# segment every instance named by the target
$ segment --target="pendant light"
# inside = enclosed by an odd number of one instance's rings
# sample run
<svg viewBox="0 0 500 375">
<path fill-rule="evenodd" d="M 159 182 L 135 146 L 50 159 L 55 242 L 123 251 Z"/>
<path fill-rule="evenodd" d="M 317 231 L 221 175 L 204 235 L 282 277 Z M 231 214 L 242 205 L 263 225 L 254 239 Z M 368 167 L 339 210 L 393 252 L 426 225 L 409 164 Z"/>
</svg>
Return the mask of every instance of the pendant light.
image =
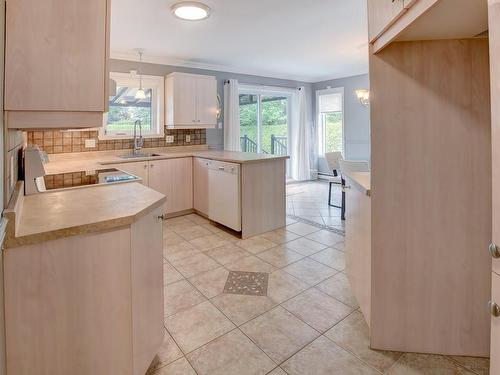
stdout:
<svg viewBox="0 0 500 375">
<path fill-rule="evenodd" d="M 142 74 L 141 70 L 142 64 L 142 58 L 143 52 L 142 50 L 138 50 L 139 57 L 140 61 L 139 68 L 139 74 L 140 86 L 135 95 L 135 99 L 142 100 L 146 99 L 146 95 L 144 90 L 142 86 Z"/>
</svg>

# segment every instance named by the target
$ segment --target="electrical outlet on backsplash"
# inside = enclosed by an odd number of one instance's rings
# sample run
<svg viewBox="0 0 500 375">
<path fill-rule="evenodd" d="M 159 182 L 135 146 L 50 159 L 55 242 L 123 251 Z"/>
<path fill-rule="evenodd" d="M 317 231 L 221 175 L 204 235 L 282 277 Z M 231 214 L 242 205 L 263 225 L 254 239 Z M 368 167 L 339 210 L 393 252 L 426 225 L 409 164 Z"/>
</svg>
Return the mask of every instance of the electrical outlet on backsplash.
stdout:
<svg viewBox="0 0 500 375">
<path fill-rule="evenodd" d="M 83 152 L 114 150 L 133 149 L 133 142 L 132 138 L 128 139 L 106 140 L 98 140 L 98 130 L 90 130 L 88 131 L 28 131 L 27 136 L 28 144 L 37 145 L 48 154 Z M 165 147 L 188 145 L 206 145 L 206 129 L 198 129 L 172 130 L 165 128 L 165 136 L 161 138 L 144 138 L 144 148 Z"/>
</svg>

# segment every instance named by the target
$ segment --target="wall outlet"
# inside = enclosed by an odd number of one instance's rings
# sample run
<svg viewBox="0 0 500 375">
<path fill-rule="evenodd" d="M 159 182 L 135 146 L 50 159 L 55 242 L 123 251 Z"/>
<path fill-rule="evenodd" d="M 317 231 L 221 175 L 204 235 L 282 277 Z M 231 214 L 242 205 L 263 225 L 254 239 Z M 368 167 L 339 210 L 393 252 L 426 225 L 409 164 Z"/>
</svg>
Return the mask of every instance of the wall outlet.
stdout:
<svg viewBox="0 0 500 375">
<path fill-rule="evenodd" d="M 186 143 L 190 143 L 191 141 L 191 137 L 188 133 L 186 136 L 185 134 L 185 141 Z"/>
<path fill-rule="evenodd" d="M 166 143 L 173 143 L 174 141 L 174 136 L 172 135 L 168 135 L 165 137 Z"/>
<path fill-rule="evenodd" d="M 95 148 L 96 146 L 96 140 L 94 139 L 85 139 L 85 148 Z"/>
</svg>

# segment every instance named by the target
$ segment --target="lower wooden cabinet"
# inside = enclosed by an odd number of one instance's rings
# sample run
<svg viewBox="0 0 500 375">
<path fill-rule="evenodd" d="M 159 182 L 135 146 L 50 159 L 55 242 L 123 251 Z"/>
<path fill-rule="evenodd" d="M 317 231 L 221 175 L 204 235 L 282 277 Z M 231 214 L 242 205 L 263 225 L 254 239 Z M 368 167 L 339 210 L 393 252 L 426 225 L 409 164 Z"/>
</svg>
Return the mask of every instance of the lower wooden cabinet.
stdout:
<svg viewBox="0 0 500 375">
<path fill-rule="evenodd" d="M 142 183 L 147 186 L 163 194 L 167 197 L 163 213 L 170 214 L 193 209 L 193 163 L 191 157 L 181 158 L 156 160 L 115 164 L 109 165 L 109 167 L 114 167 L 142 178 Z M 206 196 L 207 204 L 206 212 L 208 213 L 208 196 Z"/>
<path fill-rule="evenodd" d="M 209 215 L 209 170 L 210 160 L 202 158 L 193 158 L 193 176 L 194 180 L 193 195 L 193 199 L 194 209 L 203 214 L 207 216 Z"/>
<path fill-rule="evenodd" d="M 161 346 L 164 335 L 163 318 L 163 226 L 158 217 L 161 213 L 161 206 L 154 209 L 130 225 L 109 231 L 68 237 L 36 244 L 3 250 L 4 264 L 6 348 L 7 374 L 26 375 L 34 374 L 41 375 L 108 375 L 112 374 L 135 375 L 144 375 Z"/>
<path fill-rule="evenodd" d="M 165 213 L 168 214 L 193 209 L 193 180 L 192 157 L 185 158 L 158 160 L 149 162 L 149 187 L 167 196 L 165 206 Z"/>
<path fill-rule="evenodd" d="M 491 330 L 491 347 L 490 370 L 490 374 L 495 375 L 500 374 L 500 316 L 495 316 L 494 311 L 492 311 Z M 493 272 L 492 275 L 492 302 L 500 306 L 500 276 Z"/>
</svg>

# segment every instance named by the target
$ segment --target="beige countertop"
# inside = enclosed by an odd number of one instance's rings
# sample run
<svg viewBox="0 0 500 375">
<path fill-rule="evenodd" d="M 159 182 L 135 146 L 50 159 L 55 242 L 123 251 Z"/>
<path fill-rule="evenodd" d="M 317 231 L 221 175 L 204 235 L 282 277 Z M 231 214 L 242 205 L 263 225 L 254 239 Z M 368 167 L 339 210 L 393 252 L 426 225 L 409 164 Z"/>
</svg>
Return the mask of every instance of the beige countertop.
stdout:
<svg viewBox="0 0 500 375">
<path fill-rule="evenodd" d="M 371 195 L 371 180 L 370 182 L 371 173 L 369 172 L 351 172 L 344 175 L 348 179 L 348 181 L 352 183 L 353 187 L 358 189 L 365 193 L 369 196 Z"/>
<path fill-rule="evenodd" d="M 95 232 L 126 226 L 131 224 L 164 202 L 165 196 L 136 182 L 87 187 L 25 196 L 22 193 L 23 184 L 19 182 L 17 193 L 6 211 L 6 215 L 11 226 L 8 230 L 5 244 L 7 248 L 47 241 L 69 236 Z"/>
<path fill-rule="evenodd" d="M 281 156 L 228 151 L 210 150 L 205 146 L 182 146 L 178 147 L 157 148 L 143 149 L 142 152 L 160 154 L 160 156 L 141 158 L 124 159 L 119 156 L 132 152 L 129 150 L 103 151 L 61 154 L 53 154 L 49 155 L 49 161 L 45 166 L 46 174 L 54 174 L 103 169 L 105 165 L 145 161 L 146 160 L 159 160 L 172 158 L 193 157 L 199 157 L 208 159 L 242 164 L 264 162 L 272 160 L 288 159 L 288 156 Z"/>
</svg>

